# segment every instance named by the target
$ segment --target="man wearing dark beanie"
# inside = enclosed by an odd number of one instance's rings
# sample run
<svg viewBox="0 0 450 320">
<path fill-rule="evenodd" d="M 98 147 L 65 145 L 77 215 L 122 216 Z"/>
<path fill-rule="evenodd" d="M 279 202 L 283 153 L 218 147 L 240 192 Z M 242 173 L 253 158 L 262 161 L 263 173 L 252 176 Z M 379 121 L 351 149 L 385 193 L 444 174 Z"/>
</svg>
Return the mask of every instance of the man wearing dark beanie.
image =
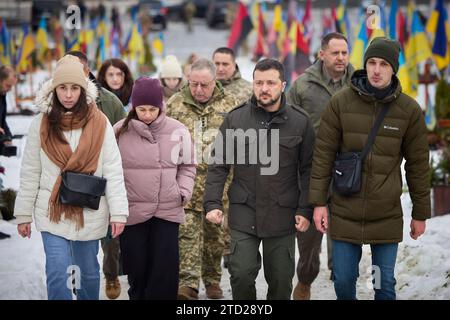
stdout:
<svg viewBox="0 0 450 320">
<path fill-rule="evenodd" d="M 382 58 L 383 59 L 390 64 L 395 74 L 398 72 L 399 66 L 399 54 L 401 49 L 399 41 L 394 40 L 384 37 L 379 37 L 372 40 L 364 55 L 364 67 L 368 59 L 374 57 Z"/>
<path fill-rule="evenodd" d="M 351 79 L 350 87 L 342 90 L 332 98 L 322 117 L 316 140 L 309 193 L 309 201 L 314 207 L 314 221 L 317 229 L 325 234 L 330 227 L 330 235 L 332 239 L 334 288 L 338 299 L 356 299 L 356 285 L 363 244 L 370 244 L 375 281 L 374 285 L 375 299 L 396 299 L 394 270 L 396 261 L 398 245 L 403 239 L 403 216 L 400 199 L 402 193 L 401 164 L 405 158 L 406 179 L 413 205 L 410 226 L 410 236 L 415 240 L 425 232 L 426 221 L 431 215 L 428 169 L 429 155 L 426 126 L 421 108 L 415 100 L 403 93 L 399 80 L 395 75 L 399 67 L 398 61 L 400 46 L 397 41 L 382 37 L 376 38 L 371 42 L 364 55 L 364 69 L 355 71 Z M 334 161 L 337 153 L 352 152 L 361 152 L 366 144 L 369 134 L 379 114 L 387 106 L 387 112 L 382 120 L 372 145 L 362 164 L 362 182 L 360 190 L 350 195 L 342 195 L 333 190 L 331 197 L 329 222 L 326 204 Z"/>
</svg>

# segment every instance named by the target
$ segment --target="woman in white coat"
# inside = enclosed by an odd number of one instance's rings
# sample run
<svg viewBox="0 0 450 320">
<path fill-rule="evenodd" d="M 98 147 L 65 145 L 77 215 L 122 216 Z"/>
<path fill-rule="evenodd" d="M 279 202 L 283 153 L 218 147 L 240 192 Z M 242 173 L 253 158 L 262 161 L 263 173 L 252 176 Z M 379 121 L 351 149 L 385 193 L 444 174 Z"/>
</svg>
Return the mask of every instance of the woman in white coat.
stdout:
<svg viewBox="0 0 450 320">
<path fill-rule="evenodd" d="M 30 237 L 33 214 L 37 230 L 41 231 L 46 259 L 47 294 L 49 299 L 71 300 L 73 290 L 79 300 L 94 300 L 99 298 L 100 280 L 99 265 L 97 259 L 99 239 L 105 236 L 110 223 L 114 238 L 122 232 L 128 216 L 128 206 L 120 155 L 111 125 L 95 104 L 97 92 L 96 86 L 85 77 L 82 65 L 76 57 L 66 56 L 59 61 L 52 79 L 45 83 L 37 94 L 36 103 L 41 113 L 31 122 L 21 169 L 20 186 L 15 205 L 15 213 L 19 234 L 23 237 Z M 61 183 L 61 173 L 65 171 L 71 171 L 103 177 L 107 179 L 105 195 L 101 197 L 99 210 L 94 210 L 60 203 L 59 190 Z"/>
</svg>

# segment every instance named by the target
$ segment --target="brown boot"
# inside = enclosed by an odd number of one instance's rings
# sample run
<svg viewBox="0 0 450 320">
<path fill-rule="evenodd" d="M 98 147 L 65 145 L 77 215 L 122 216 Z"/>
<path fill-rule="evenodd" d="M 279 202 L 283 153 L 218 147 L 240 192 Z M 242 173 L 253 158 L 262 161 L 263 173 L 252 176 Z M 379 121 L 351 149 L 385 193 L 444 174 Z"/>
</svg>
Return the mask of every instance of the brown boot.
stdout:
<svg viewBox="0 0 450 320">
<path fill-rule="evenodd" d="M 311 286 L 299 282 L 296 286 L 293 292 L 293 299 L 296 300 L 310 300 L 310 290 Z"/>
<path fill-rule="evenodd" d="M 206 294 L 207 298 L 212 299 L 222 299 L 223 297 L 223 292 L 219 284 L 211 284 L 205 286 L 206 290 Z"/>
<path fill-rule="evenodd" d="M 194 289 L 190 287 L 186 286 L 180 286 L 178 290 L 178 300 L 198 300 L 198 292 Z"/>
<path fill-rule="evenodd" d="M 108 298 L 110 299 L 114 299 L 118 298 L 121 292 L 121 287 L 120 282 L 118 278 L 114 278 L 116 279 L 110 280 L 106 279 L 105 289 L 105 293 Z"/>
</svg>

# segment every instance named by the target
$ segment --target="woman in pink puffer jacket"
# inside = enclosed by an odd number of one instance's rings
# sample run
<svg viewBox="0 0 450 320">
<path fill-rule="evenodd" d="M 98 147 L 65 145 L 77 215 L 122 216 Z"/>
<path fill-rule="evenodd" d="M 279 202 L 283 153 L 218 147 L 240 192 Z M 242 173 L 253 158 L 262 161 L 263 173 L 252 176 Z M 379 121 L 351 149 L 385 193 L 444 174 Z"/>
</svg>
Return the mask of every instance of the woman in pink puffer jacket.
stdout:
<svg viewBox="0 0 450 320">
<path fill-rule="evenodd" d="M 166 116 L 162 88 L 158 80 L 142 76 L 134 82 L 131 98 L 132 107 L 126 119 L 119 121 L 114 127 L 121 155 L 129 208 L 129 219 L 120 240 L 124 273 L 128 275 L 130 287 L 128 291 L 130 299 L 176 299 L 178 287 L 179 261 L 178 233 L 179 225 L 185 219 L 183 206 L 191 199 L 196 170 L 195 165 L 193 144 L 188 129 L 178 121 Z"/>
</svg>

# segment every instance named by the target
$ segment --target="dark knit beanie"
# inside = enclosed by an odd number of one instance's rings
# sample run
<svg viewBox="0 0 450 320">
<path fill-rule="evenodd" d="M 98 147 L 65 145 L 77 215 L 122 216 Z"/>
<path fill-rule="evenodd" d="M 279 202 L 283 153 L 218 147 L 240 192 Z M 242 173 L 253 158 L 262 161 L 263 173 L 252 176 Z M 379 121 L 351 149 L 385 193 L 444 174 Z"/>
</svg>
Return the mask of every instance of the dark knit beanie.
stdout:
<svg viewBox="0 0 450 320">
<path fill-rule="evenodd" d="M 163 106 L 163 91 L 159 80 L 143 76 L 139 78 L 135 81 L 132 89 L 131 100 L 133 108 L 144 105 L 150 105 L 161 109 Z"/>
<path fill-rule="evenodd" d="M 378 37 L 373 39 L 366 50 L 364 57 L 364 68 L 366 68 L 366 63 L 368 59 L 374 57 L 381 58 L 387 61 L 392 67 L 395 75 L 399 68 L 399 55 L 401 48 L 400 44 L 398 41 L 390 39 L 386 37 Z"/>
</svg>

